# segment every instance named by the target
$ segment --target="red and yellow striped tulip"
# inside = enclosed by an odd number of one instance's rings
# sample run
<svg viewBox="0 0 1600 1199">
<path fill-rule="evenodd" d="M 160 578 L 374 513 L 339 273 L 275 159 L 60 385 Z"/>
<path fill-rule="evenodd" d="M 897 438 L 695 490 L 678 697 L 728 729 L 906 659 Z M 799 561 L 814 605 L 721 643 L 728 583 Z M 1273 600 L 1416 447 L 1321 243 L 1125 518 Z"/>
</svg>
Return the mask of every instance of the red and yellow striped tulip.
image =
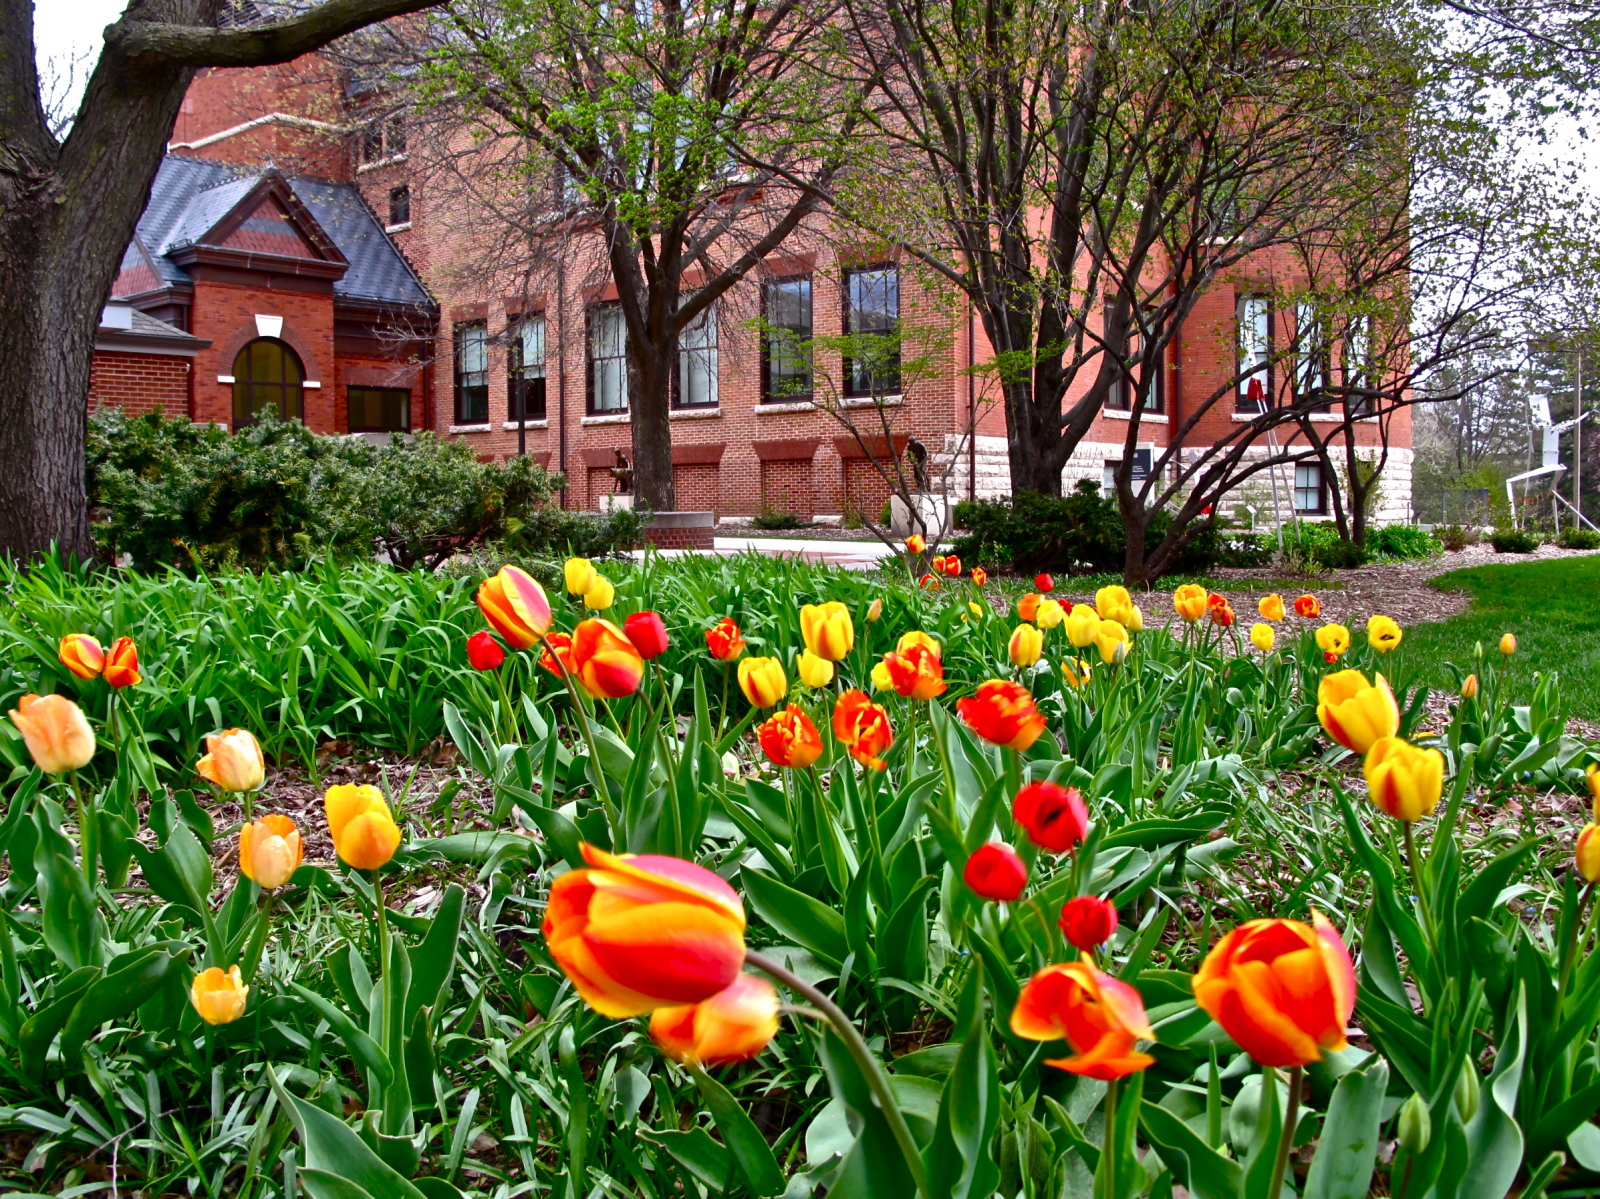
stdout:
<svg viewBox="0 0 1600 1199">
<path fill-rule="evenodd" d="M 531 648 L 551 628 L 552 616 L 548 599 L 539 583 L 519 568 L 507 564 L 496 574 L 482 583 L 477 592 L 476 601 L 485 618 L 509 646 L 523 650 Z"/>
</svg>

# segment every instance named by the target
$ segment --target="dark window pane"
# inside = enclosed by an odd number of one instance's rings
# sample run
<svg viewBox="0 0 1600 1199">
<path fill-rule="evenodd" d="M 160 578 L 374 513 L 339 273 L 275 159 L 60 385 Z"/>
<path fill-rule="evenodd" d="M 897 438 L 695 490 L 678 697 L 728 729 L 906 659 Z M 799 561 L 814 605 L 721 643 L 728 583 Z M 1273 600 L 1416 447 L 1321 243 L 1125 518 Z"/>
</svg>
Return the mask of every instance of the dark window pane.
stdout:
<svg viewBox="0 0 1600 1199">
<path fill-rule="evenodd" d="M 897 331 L 899 310 L 897 266 L 883 266 L 847 271 L 845 275 L 845 333 L 868 339 L 858 345 L 858 355 L 845 361 L 846 393 L 851 396 L 880 396 L 897 391 L 900 387 L 898 347 L 887 339 Z"/>
<path fill-rule="evenodd" d="M 770 282 L 764 285 L 763 301 L 768 329 L 765 346 L 763 399 L 770 403 L 809 396 L 812 390 L 809 348 L 803 344 L 813 338 L 812 280 L 808 277 Z"/>
<path fill-rule="evenodd" d="M 251 423 L 269 408 L 281 419 L 298 419 L 302 417 L 302 388 L 303 372 L 297 356 L 285 343 L 272 339 L 258 339 L 243 348 L 234 360 L 234 423 L 237 428 Z"/>
<path fill-rule="evenodd" d="M 455 326 L 454 335 L 456 354 L 456 424 L 480 424 L 488 422 L 488 366 L 487 327 L 482 321 Z"/>
<path fill-rule="evenodd" d="M 404 432 L 409 428 L 410 393 L 408 389 L 351 387 L 348 392 L 348 427 L 351 432 L 378 431 Z"/>
<path fill-rule="evenodd" d="M 411 219 L 409 186 L 402 186 L 389 191 L 389 225 L 399 225 L 409 223 Z"/>
</svg>

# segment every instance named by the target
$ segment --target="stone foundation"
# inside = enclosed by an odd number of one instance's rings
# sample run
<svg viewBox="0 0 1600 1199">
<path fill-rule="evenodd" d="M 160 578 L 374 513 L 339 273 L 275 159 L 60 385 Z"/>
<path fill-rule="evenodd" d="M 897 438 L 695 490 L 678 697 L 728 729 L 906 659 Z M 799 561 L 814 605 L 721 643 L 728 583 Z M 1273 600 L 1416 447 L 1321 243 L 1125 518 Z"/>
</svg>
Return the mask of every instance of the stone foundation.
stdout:
<svg viewBox="0 0 1600 1199">
<path fill-rule="evenodd" d="M 659 549 L 688 549 L 709 551 L 714 548 L 715 525 L 714 512 L 709 511 L 672 511 L 656 513 L 644 532 L 649 543 Z"/>
</svg>

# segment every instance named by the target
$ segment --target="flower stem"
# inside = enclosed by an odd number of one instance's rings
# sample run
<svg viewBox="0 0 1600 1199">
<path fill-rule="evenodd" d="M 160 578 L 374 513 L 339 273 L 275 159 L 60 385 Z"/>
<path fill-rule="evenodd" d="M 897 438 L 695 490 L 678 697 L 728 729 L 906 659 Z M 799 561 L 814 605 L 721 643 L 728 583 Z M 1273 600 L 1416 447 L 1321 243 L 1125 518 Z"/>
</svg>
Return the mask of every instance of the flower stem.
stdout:
<svg viewBox="0 0 1600 1199">
<path fill-rule="evenodd" d="M 380 969 L 380 977 L 384 985 L 386 998 L 388 987 L 392 985 L 389 975 L 390 955 L 386 903 L 380 869 L 372 870 L 372 879 L 377 911 L 378 958 Z M 382 1031 L 386 1038 L 389 1031 L 385 1025 Z M 387 998 L 385 999 L 385 1018 L 387 1015 Z M 381 1044 L 387 1044 L 386 1039 L 379 1039 Z"/>
<path fill-rule="evenodd" d="M 1579 899 L 1577 909 L 1570 923 L 1563 952 L 1557 995 L 1554 1011 L 1556 1020 L 1560 1021 L 1564 999 L 1577 956 L 1579 930 L 1583 925 L 1585 910 L 1595 890 L 1595 884 L 1591 883 L 1583 890 Z"/>
<path fill-rule="evenodd" d="M 1427 893 L 1423 884 L 1420 863 L 1414 840 L 1413 823 L 1409 821 L 1402 821 L 1404 843 L 1409 870 L 1431 946 L 1436 954 L 1438 950 L 1437 932 Z"/>
<path fill-rule="evenodd" d="M 498 667 L 491 671 L 495 678 L 500 700 L 500 708 L 506 728 L 500 735 L 507 738 L 509 742 L 517 741 L 515 716 L 512 712 L 507 688 L 502 672 Z"/>
<path fill-rule="evenodd" d="M 926 1198 L 929 1194 L 923 1162 L 900 1109 L 895 1101 L 879 1064 L 848 1017 L 826 996 L 782 966 L 757 953 L 746 951 L 746 963 L 769 975 L 792 991 L 805 997 L 827 1020 L 840 1037 L 866 1081 L 901 1151 L 918 1193 Z"/>
<path fill-rule="evenodd" d="M 92 803 L 85 803 L 81 784 L 76 771 L 69 771 L 68 776 L 74 793 L 80 843 L 80 866 L 92 894 L 96 886 L 97 861 L 99 854 L 99 843 L 97 817 Z"/>
<path fill-rule="evenodd" d="M 1104 1111 L 1104 1132 L 1102 1140 L 1102 1161 L 1105 1183 L 1103 1193 L 1106 1199 L 1117 1199 L 1116 1180 L 1116 1167 L 1119 1147 L 1116 1132 L 1117 1103 L 1120 1078 L 1108 1079 L 1103 1103 Z"/>
<path fill-rule="evenodd" d="M 241 974 L 247 984 L 252 982 L 262 956 L 270 925 L 270 916 L 275 897 L 272 892 L 263 891 L 259 901 L 257 926 L 248 947 L 245 959 L 241 966 Z"/>
<path fill-rule="evenodd" d="M 1280 1199 L 1286 1175 L 1298 1113 L 1302 1085 L 1303 1067 L 1297 1065 L 1291 1070 L 1289 1078 L 1289 1094 L 1285 1110 L 1284 1123 L 1266 1199 Z M 1262 1083 L 1275 1087 L 1277 1075 L 1275 1070 L 1268 1066 Z"/>
<path fill-rule="evenodd" d="M 568 692 L 589 751 L 597 789 L 597 796 L 606 812 L 614 836 L 620 845 L 625 844 L 625 832 L 622 828 L 619 814 L 613 806 L 602 768 L 596 740 L 587 713 L 572 677 L 559 653 L 550 647 L 549 653 Z"/>
</svg>

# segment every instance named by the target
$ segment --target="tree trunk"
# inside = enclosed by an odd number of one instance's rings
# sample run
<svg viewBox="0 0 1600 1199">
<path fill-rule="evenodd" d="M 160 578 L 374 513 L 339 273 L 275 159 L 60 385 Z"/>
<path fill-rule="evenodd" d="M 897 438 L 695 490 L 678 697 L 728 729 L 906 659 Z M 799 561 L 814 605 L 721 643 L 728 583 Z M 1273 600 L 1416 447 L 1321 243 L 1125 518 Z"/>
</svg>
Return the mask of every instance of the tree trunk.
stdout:
<svg viewBox="0 0 1600 1199">
<path fill-rule="evenodd" d="M 672 351 L 639 344 L 637 356 L 630 342 L 629 353 L 629 405 L 631 420 L 635 493 L 639 502 L 658 512 L 676 510 L 672 457 L 670 415 Z"/>
</svg>

